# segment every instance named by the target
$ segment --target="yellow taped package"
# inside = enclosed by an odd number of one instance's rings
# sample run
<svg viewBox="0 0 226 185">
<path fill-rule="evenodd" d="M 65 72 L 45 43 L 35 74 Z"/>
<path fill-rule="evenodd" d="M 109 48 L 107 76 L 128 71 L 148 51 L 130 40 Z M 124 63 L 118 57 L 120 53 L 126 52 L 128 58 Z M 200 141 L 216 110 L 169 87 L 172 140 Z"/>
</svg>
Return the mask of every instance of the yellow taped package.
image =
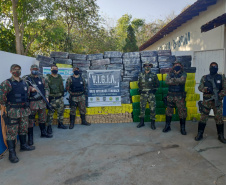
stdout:
<svg viewBox="0 0 226 185">
<path fill-rule="evenodd" d="M 57 63 L 57 65 L 56 63 L 57 67 L 62 68 L 72 68 L 72 65 L 65 64 L 61 64 Z"/>
<path fill-rule="evenodd" d="M 196 101 L 187 101 L 186 103 L 186 107 L 196 107 Z"/>
<path fill-rule="evenodd" d="M 188 87 L 195 87 L 196 83 L 196 81 L 194 80 L 186 80 L 185 87 L 185 88 Z"/>
<path fill-rule="evenodd" d="M 140 102 L 140 95 L 134 95 L 136 96 L 132 96 L 132 101 L 133 103 Z"/>
<path fill-rule="evenodd" d="M 197 107 L 187 107 L 187 112 L 188 116 L 190 114 L 197 114 L 197 110 L 198 112 Z"/>
<path fill-rule="evenodd" d="M 186 80 L 195 80 L 195 73 L 187 73 L 187 77 Z"/>
<path fill-rule="evenodd" d="M 156 122 L 165 122 L 166 120 L 166 116 L 164 115 L 157 115 L 155 116 L 156 118 Z"/>
<path fill-rule="evenodd" d="M 192 121 L 193 120 L 199 121 L 201 117 L 201 114 L 197 113 L 198 114 L 191 114 L 190 116 Z"/>
<path fill-rule="evenodd" d="M 185 87 L 185 92 L 188 94 L 194 94 L 195 92 L 195 87 Z"/>
<path fill-rule="evenodd" d="M 161 81 L 163 80 L 163 78 L 162 74 L 157 74 L 158 80 Z"/>
<path fill-rule="evenodd" d="M 162 74 L 162 78 L 164 79 L 161 80 L 165 81 L 167 76 L 167 74 Z"/>
<path fill-rule="evenodd" d="M 186 99 L 184 100 L 189 101 L 196 101 L 200 100 L 200 94 L 187 94 L 186 97 Z"/>
<path fill-rule="evenodd" d="M 138 81 L 132 81 L 134 82 L 130 82 L 130 89 L 138 89 Z"/>
</svg>

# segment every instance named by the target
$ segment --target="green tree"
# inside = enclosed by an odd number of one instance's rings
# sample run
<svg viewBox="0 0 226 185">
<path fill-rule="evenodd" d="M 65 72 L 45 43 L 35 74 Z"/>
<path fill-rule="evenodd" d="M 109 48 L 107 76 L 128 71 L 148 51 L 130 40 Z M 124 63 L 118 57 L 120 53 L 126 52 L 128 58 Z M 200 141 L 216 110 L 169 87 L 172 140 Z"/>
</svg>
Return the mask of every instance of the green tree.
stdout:
<svg viewBox="0 0 226 185">
<path fill-rule="evenodd" d="M 127 29 L 127 34 L 126 43 L 124 47 L 123 48 L 123 52 L 131 52 L 138 51 L 138 47 L 136 43 L 137 43 L 134 29 L 133 28 L 130 24 Z"/>
</svg>

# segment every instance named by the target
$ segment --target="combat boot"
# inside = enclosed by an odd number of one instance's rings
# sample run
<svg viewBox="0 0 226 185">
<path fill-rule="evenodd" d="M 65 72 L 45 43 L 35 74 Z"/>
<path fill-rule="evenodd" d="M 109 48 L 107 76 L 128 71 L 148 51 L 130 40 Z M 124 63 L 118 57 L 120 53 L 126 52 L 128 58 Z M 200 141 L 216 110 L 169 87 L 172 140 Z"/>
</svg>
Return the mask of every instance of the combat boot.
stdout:
<svg viewBox="0 0 226 185">
<path fill-rule="evenodd" d="M 187 135 L 187 133 L 185 129 L 185 125 L 186 119 L 184 118 L 185 119 L 180 119 L 180 131 L 182 135 Z"/>
<path fill-rule="evenodd" d="M 156 129 L 155 122 L 156 121 L 151 119 L 151 129 L 154 130 Z"/>
<path fill-rule="evenodd" d="M 203 139 L 203 135 L 206 125 L 206 123 L 200 122 L 199 121 L 198 128 L 198 133 L 196 137 L 195 138 L 196 141 L 199 141 Z"/>
<path fill-rule="evenodd" d="M 28 129 L 28 144 L 29 146 L 33 145 L 33 127 L 29 128 Z"/>
<path fill-rule="evenodd" d="M 81 114 L 81 117 L 82 125 L 88 126 L 92 125 L 91 124 L 87 122 L 85 118 L 85 114 Z"/>
<path fill-rule="evenodd" d="M 15 163 L 19 162 L 19 160 L 17 156 L 16 157 L 15 147 L 16 143 L 15 145 L 15 140 L 7 140 L 7 142 L 9 153 L 9 159 L 11 163 Z"/>
<path fill-rule="evenodd" d="M 47 133 L 46 129 L 45 124 L 46 123 L 39 123 L 40 130 L 41 132 L 41 136 L 39 137 L 52 138 L 53 136 L 54 135 Z"/>
<path fill-rule="evenodd" d="M 140 123 L 137 125 L 137 129 L 138 128 L 145 126 L 144 122 L 144 118 L 142 116 L 140 119 Z"/>
<path fill-rule="evenodd" d="M 172 117 L 170 116 L 166 116 L 166 122 L 165 127 L 162 131 L 166 133 L 167 132 L 171 131 L 171 127 L 170 126 Z"/>
<path fill-rule="evenodd" d="M 224 124 L 216 124 L 218 136 L 218 140 L 225 144 L 226 142 L 225 138 L 224 137 Z"/>
<path fill-rule="evenodd" d="M 47 127 L 47 134 L 52 134 L 52 127 L 53 126 L 49 125 Z"/>
<path fill-rule="evenodd" d="M 70 115 L 70 122 L 69 129 L 73 129 L 74 127 L 75 119 L 75 115 Z"/>
<path fill-rule="evenodd" d="M 61 129 L 67 129 L 67 125 L 66 127 L 62 122 L 58 121 L 58 128 Z"/>
<path fill-rule="evenodd" d="M 20 143 L 20 151 L 30 151 L 35 149 L 35 146 L 31 146 L 27 145 L 26 140 L 26 135 L 19 135 Z"/>
</svg>

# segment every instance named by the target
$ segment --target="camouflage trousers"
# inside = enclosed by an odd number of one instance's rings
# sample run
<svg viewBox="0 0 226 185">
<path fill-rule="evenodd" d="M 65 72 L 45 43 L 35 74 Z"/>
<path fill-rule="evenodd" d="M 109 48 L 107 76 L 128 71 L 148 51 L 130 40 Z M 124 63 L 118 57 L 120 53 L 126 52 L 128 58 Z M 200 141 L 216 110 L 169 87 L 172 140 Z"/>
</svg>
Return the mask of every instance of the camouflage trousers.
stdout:
<svg viewBox="0 0 226 185">
<path fill-rule="evenodd" d="M 8 140 L 15 140 L 17 136 L 17 134 L 22 135 L 26 135 L 28 131 L 28 116 L 24 117 L 17 118 L 19 119 L 17 120 L 12 120 L 10 125 L 5 126 L 7 127 L 6 135 L 7 139 Z"/>
<path fill-rule="evenodd" d="M 57 109 L 58 116 L 57 118 L 59 122 L 63 123 L 64 115 L 64 104 L 63 97 L 62 97 L 58 99 L 52 99 L 50 102 L 50 103 L 53 107 L 56 111 Z M 53 119 L 53 117 L 54 111 L 49 110 L 47 116 L 47 125 L 52 125 Z"/>
<path fill-rule="evenodd" d="M 167 106 L 166 115 L 172 117 L 172 116 L 174 112 L 174 108 L 177 107 L 180 120 L 181 119 L 185 119 L 187 116 L 187 112 L 185 104 L 185 98 L 181 96 L 167 96 Z"/>
<path fill-rule="evenodd" d="M 155 94 L 151 93 L 142 93 L 140 96 L 140 116 L 141 118 L 145 117 L 145 110 L 147 102 L 149 103 L 150 113 L 150 119 L 155 120 L 156 118 L 155 119 L 156 113 L 156 103 Z"/>
<path fill-rule="evenodd" d="M 215 106 L 215 102 L 213 101 L 205 101 L 205 99 L 202 103 L 203 107 L 204 105 L 203 109 L 204 113 L 202 111 L 201 115 L 200 122 L 205 123 L 208 121 L 209 114 L 211 109 L 213 109 L 214 115 L 215 115 L 214 117 L 216 124 L 223 124 L 223 107 L 222 100 L 219 107 L 217 107 Z"/>
<path fill-rule="evenodd" d="M 81 95 L 83 96 L 74 97 L 73 96 L 71 105 L 70 109 L 71 107 L 70 114 L 71 115 L 76 115 L 76 109 L 78 106 L 80 114 L 86 114 L 86 102 L 85 95 Z"/>
<path fill-rule="evenodd" d="M 37 112 L 38 114 L 38 119 L 39 123 L 46 123 L 46 109 L 31 109 L 31 114 L 29 116 L 29 123 L 28 127 L 31 128 L 34 126 L 35 122 L 35 116 Z"/>
</svg>

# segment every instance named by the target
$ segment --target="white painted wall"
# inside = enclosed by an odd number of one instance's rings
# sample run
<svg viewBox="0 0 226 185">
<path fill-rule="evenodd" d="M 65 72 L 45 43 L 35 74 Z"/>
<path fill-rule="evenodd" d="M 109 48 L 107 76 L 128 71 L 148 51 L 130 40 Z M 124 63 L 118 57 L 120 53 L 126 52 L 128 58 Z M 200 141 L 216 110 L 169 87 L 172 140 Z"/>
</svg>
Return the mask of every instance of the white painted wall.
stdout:
<svg viewBox="0 0 226 185">
<path fill-rule="evenodd" d="M 166 36 L 144 50 L 156 50 L 161 46 L 169 42 L 171 42 L 179 37 L 184 35 L 189 32 L 190 32 L 190 41 L 187 45 L 179 47 L 173 48 L 172 43 L 171 46 L 171 50 L 174 51 L 196 51 L 207 50 L 220 49 L 224 48 L 224 25 L 221 26 L 211 30 L 207 32 L 201 33 L 201 26 L 221 15 L 225 13 L 226 11 L 226 1 L 224 0 L 218 0 L 216 4 L 208 7 L 206 11 L 200 13 L 199 15 L 188 21 Z"/>
<path fill-rule="evenodd" d="M 0 51 L 0 83 L 5 80 L 11 77 L 10 68 L 12 64 L 17 64 L 21 66 L 21 70 L 22 75 L 21 76 L 28 74 L 30 74 L 30 68 L 32 64 L 38 64 L 38 62 L 35 58 L 11 53 Z"/>
</svg>

